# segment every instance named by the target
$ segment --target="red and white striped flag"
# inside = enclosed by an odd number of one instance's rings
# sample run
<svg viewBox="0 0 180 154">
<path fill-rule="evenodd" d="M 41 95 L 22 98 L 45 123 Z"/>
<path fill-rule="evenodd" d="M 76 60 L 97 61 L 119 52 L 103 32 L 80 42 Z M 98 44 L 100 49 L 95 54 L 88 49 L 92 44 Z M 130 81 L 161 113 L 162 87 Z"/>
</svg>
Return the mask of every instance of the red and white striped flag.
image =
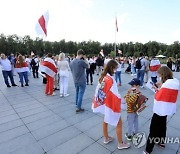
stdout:
<svg viewBox="0 0 180 154">
<path fill-rule="evenodd" d="M 160 61 L 157 59 L 152 59 L 150 63 L 150 71 L 153 72 L 157 71 L 161 66 Z"/>
<path fill-rule="evenodd" d="M 104 53 L 102 48 L 100 51 L 100 53 L 104 58 Z"/>
<path fill-rule="evenodd" d="M 173 115 L 176 111 L 176 104 L 179 88 L 179 82 L 175 77 L 174 79 L 170 79 L 166 80 L 166 82 L 162 84 L 162 85 L 159 91 L 156 92 L 154 101 L 153 112 L 156 113 L 161 116 L 169 115 Z"/>
<path fill-rule="evenodd" d="M 116 18 L 115 24 L 116 26 L 116 30 L 118 33 L 118 28 L 117 17 Z"/>
<path fill-rule="evenodd" d="M 57 69 L 54 61 L 50 58 L 45 58 L 43 62 L 41 64 L 39 70 L 40 68 L 40 71 L 45 73 L 53 78 L 54 78 L 55 74 L 57 73 Z"/>
<path fill-rule="evenodd" d="M 105 122 L 111 125 L 116 126 L 120 118 L 121 104 L 121 97 L 119 93 L 118 94 L 118 90 L 116 82 L 114 78 L 108 74 L 107 74 L 104 79 L 102 83 L 97 86 L 94 99 L 93 100 L 92 108 L 93 112 L 98 112 L 103 114 L 104 116 L 104 122 Z M 110 87 L 110 91 L 109 89 Z"/>
<path fill-rule="evenodd" d="M 39 18 L 37 23 L 36 26 L 35 30 L 36 30 L 37 35 L 40 35 L 45 36 L 43 35 L 47 36 L 47 27 L 49 19 L 49 12 L 48 11 L 46 12 Z"/>
<path fill-rule="evenodd" d="M 121 54 L 122 54 L 122 51 L 118 49 L 118 53 Z"/>
<path fill-rule="evenodd" d="M 18 63 L 17 62 L 15 66 L 15 70 L 17 73 L 24 72 L 29 72 L 30 71 L 28 67 L 28 64 L 25 62 L 24 61 L 22 65 Z"/>
</svg>

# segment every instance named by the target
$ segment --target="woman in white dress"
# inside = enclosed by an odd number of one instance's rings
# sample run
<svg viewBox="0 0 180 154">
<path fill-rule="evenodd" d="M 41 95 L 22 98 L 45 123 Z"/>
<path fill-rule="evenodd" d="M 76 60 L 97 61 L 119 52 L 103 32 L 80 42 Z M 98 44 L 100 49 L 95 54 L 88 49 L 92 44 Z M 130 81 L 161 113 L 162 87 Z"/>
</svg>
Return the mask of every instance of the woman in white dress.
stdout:
<svg viewBox="0 0 180 154">
<path fill-rule="evenodd" d="M 59 56 L 59 60 L 57 64 L 59 76 L 60 78 L 59 87 L 60 85 L 60 97 L 64 97 L 62 96 L 66 97 L 70 95 L 67 93 L 68 87 L 69 71 L 70 69 L 68 61 L 65 60 L 65 55 L 64 53 L 60 53 Z"/>
</svg>

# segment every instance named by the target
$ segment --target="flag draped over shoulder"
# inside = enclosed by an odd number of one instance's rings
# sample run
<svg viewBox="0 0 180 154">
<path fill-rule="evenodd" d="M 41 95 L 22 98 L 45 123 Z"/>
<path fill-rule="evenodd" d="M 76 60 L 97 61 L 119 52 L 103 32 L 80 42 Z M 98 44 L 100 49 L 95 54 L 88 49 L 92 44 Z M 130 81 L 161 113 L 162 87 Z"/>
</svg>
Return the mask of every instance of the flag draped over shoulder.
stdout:
<svg viewBox="0 0 180 154">
<path fill-rule="evenodd" d="M 21 65 L 18 63 L 16 63 L 15 67 L 15 71 L 18 73 L 25 72 L 29 72 L 28 64 L 25 62 L 24 61 L 22 65 Z"/>
<path fill-rule="evenodd" d="M 156 92 L 154 101 L 154 105 L 153 109 L 154 113 L 156 113 L 161 116 L 169 115 L 173 115 L 176 111 L 176 104 L 179 88 L 179 82 L 175 77 L 174 79 L 170 79 L 166 80 L 166 82 L 162 84 L 162 85 L 159 91 Z"/>
<path fill-rule="evenodd" d="M 152 61 L 151 59 L 150 66 L 150 71 L 153 72 L 158 70 L 161 66 L 160 61 L 157 59 L 153 59 Z"/>
<path fill-rule="evenodd" d="M 113 77 L 108 74 L 104 77 L 104 78 L 103 82 L 100 84 L 98 84 L 96 89 L 95 96 L 93 100 L 92 108 L 93 112 L 98 112 L 104 114 L 104 122 L 105 122 L 111 125 L 116 126 L 120 118 L 121 104 L 121 97 L 118 91 L 117 85 Z"/>
<path fill-rule="evenodd" d="M 45 36 L 43 35 L 47 36 L 47 27 L 49 19 L 49 12 L 48 11 L 44 13 L 38 20 L 37 25 L 36 23 L 36 27 L 35 30 L 36 28 L 36 33 L 39 35 Z"/>
<path fill-rule="evenodd" d="M 57 72 L 57 70 L 56 66 L 54 62 L 51 58 L 45 58 L 43 62 L 41 64 L 39 70 L 40 68 L 40 71 L 45 73 L 53 78 L 54 78 L 54 77 Z"/>
</svg>

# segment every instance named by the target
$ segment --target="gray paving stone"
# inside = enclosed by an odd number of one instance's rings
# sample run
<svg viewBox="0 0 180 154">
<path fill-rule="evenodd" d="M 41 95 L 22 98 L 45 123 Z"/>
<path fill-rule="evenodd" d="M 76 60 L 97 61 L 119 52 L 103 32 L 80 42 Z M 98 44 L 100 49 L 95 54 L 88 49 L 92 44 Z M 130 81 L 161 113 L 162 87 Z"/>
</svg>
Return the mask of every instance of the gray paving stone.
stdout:
<svg viewBox="0 0 180 154">
<path fill-rule="evenodd" d="M 41 146 L 42 146 L 45 151 L 48 151 L 66 142 L 76 136 L 82 133 L 77 129 L 75 127 L 71 126 L 72 127 L 69 127 L 56 133 L 49 136 L 39 141 L 38 141 Z"/>
<path fill-rule="evenodd" d="M 17 150 L 10 153 L 11 154 L 44 154 L 45 151 L 37 144 L 39 143 L 35 143 L 28 145 L 24 146 L 21 148 Z"/>
<path fill-rule="evenodd" d="M 48 136 L 57 132 L 62 131 L 60 130 L 64 129 L 70 125 L 64 120 L 59 120 L 61 121 L 55 122 L 52 124 L 42 127 L 39 129 L 32 132 L 33 136 L 37 139 L 35 140 L 39 140 Z"/>
<path fill-rule="evenodd" d="M 15 108 L 16 112 L 20 113 L 21 112 L 27 111 L 33 109 L 35 109 L 39 107 L 43 107 L 43 105 L 39 103 L 34 103 L 36 104 L 31 104 L 27 106 L 24 106 L 19 108 Z"/>
<path fill-rule="evenodd" d="M 18 114 L 14 114 L 12 115 L 11 115 L 3 117 L 0 118 L 0 124 L 6 123 L 10 121 L 12 121 L 20 118 L 16 115 Z"/>
<path fill-rule="evenodd" d="M 89 146 L 93 143 L 94 143 L 94 141 L 84 134 L 81 134 L 64 143 L 57 147 L 51 151 L 48 152 L 48 154 L 57 154 L 61 153 L 72 154 L 76 154 L 80 152 L 85 149 L 85 148 Z M 73 144 L 77 142 L 78 142 L 78 144 Z"/>
<path fill-rule="evenodd" d="M 13 129 L 9 130 L 5 132 L 0 133 L 0 143 L 2 143 L 17 137 L 27 133 L 30 131 L 24 126 L 20 126 L 18 127 L 17 127 Z"/>
<path fill-rule="evenodd" d="M 40 107 L 33 109 L 22 112 L 18 113 L 18 115 L 22 118 L 26 117 L 37 114 L 43 112 L 48 111 L 48 109 L 47 108 L 43 106 L 44 107 Z"/>
<path fill-rule="evenodd" d="M 11 110 L 0 112 L 0 117 L 4 117 L 9 115 L 16 114 L 16 113 L 12 108 Z"/>
<path fill-rule="evenodd" d="M 54 115 L 55 114 L 51 111 L 44 111 L 46 112 L 42 112 L 35 115 L 32 115 L 21 119 L 25 122 L 23 123 L 27 124 L 38 120 Z"/>
<path fill-rule="evenodd" d="M 41 119 L 34 122 L 30 123 L 26 125 L 30 131 L 33 131 L 38 129 L 42 127 L 46 127 L 44 126 L 48 125 L 52 124 L 53 126 L 54 122 L 60 121 L 63 119 L 61 118 L 60 117 L 56 115 L 52 115 L 52 116 L 44 118 L 45 119 Z"/>
<path fill-rule="evenodd" d="M 30 133 L 23 135 L 16 138 L 7 142 L 5 142 L 1 144 L 0 145 L 0 150 L 1 154 L 8 154 L 19 149 L 24 147 L 33 143 L 36 143 L 35 139 L 34 139 Z"/>
<path fill-rule="evenodd" d="M 83 122 L 80 122 L 74 125 L 76 127 L 83 132 L 90 129 L 96 125 L 97 124 L 101 122 L 102 120 L 102 118 L 98 116 L 97 117 L 96 115 L 92 117 L 82 121 Z"/>
<path fill-rule="evenodd" d="M 82 113 L 77 113 L 77 114 L 66 119 L 70 124 L 75 124 L 79 122 L 89 118 L 93 116 L 93 113 L 89 112 L 90 111 L 86 111 Z"/>
<path fill-rule="evenodd" d="M 18 120 L 20 119 L 12 121 L 11 121 L 0 125 L 0 133 L 14 128 L 24 125 L 22 121 L 23 120 Z"/>
<path fill-rule="evenodd" d="M 36 100 L 31 101 L 27 100 L 26 102 L 22 102 L 18 104 L 12 104 L 13 108 L 15 109 L 28 106 L 36 104 L 38 104 L 40 103 Z"/>
<path fill-rule="evenodd" d="M 95 153 L 100 154 L 111 154 L 111 152 L 107 149 L 102 146 L 96 142 L 94 143 L 93 144 L 89 146 L 85 149 L 79 153 L 77 154 L 91 154 Z"/>
<path fill-rule="evenodd" d="M 0 112 L 9 111 L 7 110 L 12 110 L 12 107 L 8 104 L 4 105 L 1 105 L 0 110 Z"/>
</svg>

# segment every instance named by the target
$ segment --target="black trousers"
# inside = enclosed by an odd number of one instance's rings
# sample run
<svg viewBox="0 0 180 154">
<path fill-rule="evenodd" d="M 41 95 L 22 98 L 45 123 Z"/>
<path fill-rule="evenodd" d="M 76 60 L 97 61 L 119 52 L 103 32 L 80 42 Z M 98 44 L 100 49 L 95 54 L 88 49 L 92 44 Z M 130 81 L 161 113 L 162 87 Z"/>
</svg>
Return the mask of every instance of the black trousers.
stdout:
<svg viewBox="0 0 180 154">
<path fill-rule="evenodd" d="M 33 76 L 34 78 L 38 78 L 38 72 L 39 66 L 32 66 Z"/>
<path fill-rule="evenodd" d="M 166 135 L 166 126 L 167 116 L 160 116 L 155 113 L 154 113 L 151 121 L 150 128 L 150 132 L 147 140 L 146 151 L 146 152 L 151 153 L 153 150 L 155 144 L 164 144 L 163 140 L 164 142 Z"/>
<path fill-rule="evenodd" d="M 86 79 L 88 84 L 89 82 L 89 74 L 90 76 L 90 82 L 93 83 L 93 72 L 89 69 L 87 69 L 86 72 Z"/>
</svg>

